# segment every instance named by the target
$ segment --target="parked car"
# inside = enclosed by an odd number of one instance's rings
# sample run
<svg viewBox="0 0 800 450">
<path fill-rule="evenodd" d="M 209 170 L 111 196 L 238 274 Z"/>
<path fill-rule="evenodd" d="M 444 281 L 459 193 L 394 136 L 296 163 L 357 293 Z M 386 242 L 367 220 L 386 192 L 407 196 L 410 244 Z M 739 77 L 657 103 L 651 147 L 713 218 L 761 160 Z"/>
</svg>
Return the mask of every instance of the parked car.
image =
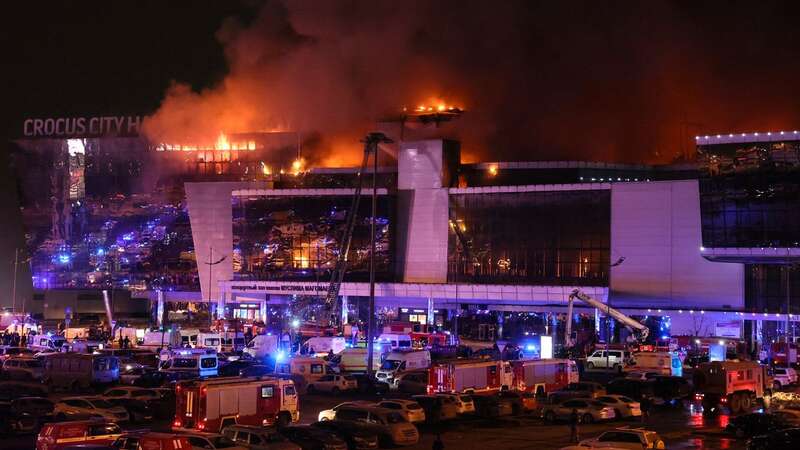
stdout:
<svg viewBox="0 0 800 450">
<path fill-rule="evenodd" d="M 121 398 L 142 400 L 146 401 L 153 400 L 158 400 L 162 397 L 157 392 L 152 389 L 133 387 L 120 386 L 107 390 L 102 396 L 106 398 Z"/>
<path fill-rule="evenodd" d="M 123 407 L 127 412 L 131 422 L 139 424 L 151 421 L 155 415 L 154 408 L 149 405 L 147 401 L 140 400 L 133 398 L 126 398 L 106 398 L 105 400 L 112 405 Z"/>
<path fill-rule="evenodd" d="M 376 380 L 375 378 L 369 377 L 365 374 L 354 374 L 350 375 L 356 379 L 358 387 L 358 391 L 363 394 L 372 393 L 379 395 L 384 395 L 389 392 L 390 388 L 388 383 Z"/>
<path fill-rule="evenodd" d="M 662 399 L 665 403 L 672 403 L 678 401 L 679 404 L 683 400 L 691 397 L 692 392 L 692 388 L 689 384 L 688 380 L 682 377 L 672 376 L 664 376 L 659 375 L 651 379 L 654 397 Z"/>
<path fill-rule="evenodd" d="M 395 379 L 395 382 L 399 391 L 408 394 L 423 394 L 427 393 L 428 383 L 428 372 L 424 371 L 412 371 L 399 374 Z"/>
<path fill-rule="evenodd" d="M 224 449 L 225 450 L 246 450 L 247 446 L 240 445 L 223 435 L 214 433 L 186 433 L 184 435 L 191 445 L 191 449 L 216 450 Z"/>
<path fill-rule="evenodd" d="M 17 398 L 33 396 L 38 397 L 47 397 L 49 393 L 47 386 L 37 382 L 4 381 L 5 382 L 0 382 L 0 401 L 10 401 Z"/>
<path fill-rule="evenodd" d="M 377 403 L 376 406 L 385 408 L 395 410 L 403 414 L 409 422 L 414 423 L 424 422 L 426 419 L 426 415 L 425 411 L 419 403 L 413 400 L 393 399 L 389 399 Z"/>
<path fill-rule="evenodd" d="M 148 432 L 134 432 L 122 434 L 113 444 L 111 448 L 126 450 L 147 450 L 151 449 L 166 450 L 177 450 L 192 449 L 193 447 L 185 435 L 170 433 L 159 433 L 146 431 Z M 93 450 L 96 447 L 89 447 Z M 87 448 L 83 446 L 78 448 Z"/>
<path fill-rule="evenodd" d="M 468 414 L 475 413 L 475 404 L 473 399 L 471 395 L 466 394 L 444 393 L 438 393 L 434 395 L 450 398 L 455 402 L 457 409 L 458 414 Z"/>
<path fill-rule="evenodd" d="M 55 406 L 55 402 L 43 397 L 21 397 L 11 401 L 8 406 L 9 409 L 17 413 L 26 413 L 38 416 L 52 414 Z"/>
<path fill-rule="evenodd" d="M 114 442 L 122 433 L 119 426 L 111 422 L 100 420 L 84 420 L 80 421 L 62 421 L 45 424 L 37 436 L 36 450 L 60 450 L 72 445 L 88 444 L 101 445 L 108 445 Z"/>
<path fill-rule="evenodd" d="M 606 389 L 601 384 L 593 382 L 579 382 L 575 383 L 570 383 L 563 388 L 552 392 L 547 397 L 554 402 L 560 402 L 572 398 L 587 398 L 596 397 L 606 394 Z"/>
<path fill-rule="evenodd" d="M 306 390 L 307 393 L 312 394 L 316 392 L 325 392 L 337 395 L 342 392 L 349 391 L 353 391 L 357 390 L 357 383 L 356 379 L 347 375 L 329 374 L 321 377 L 313 381 L 309 381 Z"/>
<path fill-rule="evenodd" d="M 656 432 L 638 428 L 619 428 L 601 433 L 598 437 L 581 441 L 579 447 L 598 448 L 631 449 L 631 450 L 650 449 L 665 449 L 665 443 Z"/>
<path fill-rule="evenodd" d="M 259 364 L 251 364 L 240 369 L 239 376 L 243 377 L 260 376 L 268 375 L 274 373 L 274 368 L 267 365 Z"/>
<path fill-rule="evenodd" d="M 787 424 L 794 427 L 800 427 L 800 410 L 792 408 L 786 408 L 774 411 L 771 413 L 773 414 L 782 420 Z"/>
<path fill-rule="evenodd" d="M 5 360 L 12 357 L 21 356 L 27 356 L 32 357 L 35 355 L 34 351 L 25 347 L 16 347 L 10 346 L 0 345 L 0 363 Z"/>
<path fill-rule="evenodd" d="M 278 432 L 276 428 L 267 428 L 255 426 L 241 425 L 233 425 L 225 427 L 221 433 L 236 444 L 242 447 L 253 450 L 301 450 L 301 447 L 296 444 L 291 442 L 284 436 Z"/>
<path fill-rule="evenodd" d="M 472 397 L 475 407 L 475 411 L 478 416 L 489 418 L 511 415 L 513 414 L 513 406 L 510 400 L 491 395 L 473 395 Z"/>
<path fill-rule="evenodd" d="M 156 370 L 151 371 L 146 371 L 132 382 L 133 386 L 150 388 L 163 386 L 173 384 L 183 379 L 180 373 L 174 372 L 164 372 Z"/>
<path fill-rule="evenodd" d="M 0 405 L 0 436 L 6 435 L 21 434 L 35 433 L 38 429 L 40 425 L 40 418 L 28 413 L 16 411 L 9 408 L 4 405 Z"/>
<path fill-rule="evenodd" d="M 619 378 L 613 380 L 608 383 L 606 388 L 607 394 L 622 395 L 629 397 L 635 400 L 640 401 L 645 398 L 652 399 L 655 395 L 654 384 L 650 382 L 631 379 Z"/>
<path fill-rule="evenodd" d="M 534 412 L 538 407 L 538 402 L 534 393 L 529 392 L 525 392 L 513 390 L 506 390 L 499 393 L 499 397 L 508 399 L 512 402 L 513 412 L 514 415 L 518 415 L 524 413 Z"/>
<path fill-rule="evenodd" d="M 626 373 L 625 378 L 630 379 L 642 381 L 647 381 L 660 374 L 658 372 L 644 371 L 636 370 L 632 371 Z"/>
<path fill-rule="evenodd" d="M 631 352 L 620 350 L 610 350 L 606 351 L 602 350 L 598 350 L 587 357 L 585 365 L 587 370 L 592 370 L 596 368 L 601 368 L 606 369 L 610 368 L 616 371 L 621 372 L 631 359 Z"/>
<path fill-rule="evenodd" d="M 614 408 L 594 399 L 587 398 L 585 399 L 572 399 L 559 403 L 544 405 L 542 409 L 542 416 L 545 421 L 550 422 L 561 420 L 569 419 L 573 410 L 577 411 L 582 423 L 592 423 L 598 421 L 610 420 L 616 418 Z"/>
<path fill-rule="evenodd" d="M 642 414 L 640 403 L 626 396 L 610 394 L 611 395 L 599 396 L 596 400 L 614 408 L 615 414 L 618 418 L 640 417 Z"/>
<path fill-rule="evenodd" d="M 347 406 L 374 406 L 374 402 L 362 401 L 353 401 L 341 403 L 337 405 L 330 409 L 320 411 L 318 415 L 318 421 L 334 420 L 337 411 L 341 408 Z"/>
<path fill-rule="evenodd" d="M 372 425 L 364 423 L 334 420 L 311 423 L 311 426 L 329 431 L 334 433 L 346 442 L 350 450 L 355 450 L 374 449 L 379 447 L 379 437 L 380 432 Z"/>
<path fill-rule="evenodd" d="M 244 360 L 238 359 L 233 361 L 227 362 L 219 367 L 219 376 L 240 376 L 241 371 L 250 367 L 257 363 L 253 360 Z"/>
<path fill-rule="evenodd" d="M 0 419 L 0 429 L 4 422 L 8 425 L 13 425 L 14 431 L 21 431 L 37 432 L 43 424 L 54 420 L 53 416 L 54 402 L 46 398 L 40 397 L 21 397 L 8 403 L 0 403 L 0 412 L 7 413 L 5 417 Z"/>
<path fill-rule="evenodd" d="M 28 356 L 14 356 L 5 360 L 2 365 L 2 374 L 3 378 L 14 380 L 33 380 L 38 381 L 42 379 L 43 375 L 43 366 L 42 361 L 36 358 Z"/>
<path fill-rule="evenodd" d="M 387 445 L 415 445 L 419 440 L 419 434 L 416 427 L 405 419 L 403 415 L 396 411 L 378 407 L 351 403 L 346 405 L 339 405 L 336 410 L 334 419 L 338 420 L 363 422 L 375 425 L 380 432 L 379 438 L 381 442 L 381 446 Z"/>
<path fill-rule="evenodd" d="M 793 450 L 800 447 L 800 428 L 792 428 L 773 432 L 764 435 L 756 436 L 749 440 L 746 445 L 746 450 Z"/>
<path fill-rule="evenodd" d="M 776 415 L 767 413 L 750 413 L 738 416 L 731 419 L 725 429 L 726 432 L 734 435 L 739 438 L 768 434 L 782 429 L 789 428 L 788 424 L 780 417 Z"/>
<path fill-rule="evenodd" d="M 98 397 L 68 397 L 56 402 L 53 413 L 56 419 L 60 421 L 66 420 L 69 416 L 82 415 L 100 417 L 112 422 L 125 422 L 129 420 L 128 412 L 123 407 L 113 405 L 102 398 Z"/>
<path fill-rule="evenodd" d="M 348 446 L 346 442 L 335 433 L 325 429 L 306 425 L 304 426 L 291 426 L 280 429 L 280 433 L 292 442 L 298 445 L 304 450 L 348 450 Z"/>
<path fill-rule="evenodd" d="M 775 387 L 780 388 L 795 384 L 797 383 L 798 379 L 798 375 L 795 369 L 791 368 L 779 368 L 777 367 L 773 369 L 773 382 Z"/>
<path fill-rule="evenodd" d="M 416 395 L 411 398 L 423 408 L 425 416 L 426 423 L 435 423 L 456 418 L 458 409 L 452 400 L 440 396 L 432 395 Z"/>
</svg>

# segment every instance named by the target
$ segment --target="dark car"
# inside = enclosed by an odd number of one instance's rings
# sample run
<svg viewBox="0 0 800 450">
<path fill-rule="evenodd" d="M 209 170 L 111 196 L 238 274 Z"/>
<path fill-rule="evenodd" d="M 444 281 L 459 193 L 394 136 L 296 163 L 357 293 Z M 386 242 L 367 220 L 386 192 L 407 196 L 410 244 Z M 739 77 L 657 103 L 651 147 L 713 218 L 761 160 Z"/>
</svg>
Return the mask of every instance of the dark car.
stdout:
<svg viewBox="0 0 800 450">
<path fill-rule="evenodd" d="M 10 402 L 9 408 L 16 413 L 26 413 L 37 416 L 52 414 L 55 405 L 54 402 L 46 398 L 40 397 L 21 397 Z"/>
<path fill-rule="evenodd" d="M 383 381 L 379 381 L 374 378 L 369 377 L 364 374 L 353 374 L 352 376 L 356 379 L 359 393 L 374 393 L 378 395 L 383 395 L 389 392 L 389 384 Z"/>
<path fill-rule="evenodd" d="M 40 383 L 30 382 L 7 381 L 0 383 L 0 401 L 10 402 L 12 400 L 23 397 L 48 397 L 48 390 L 47 386 Z"/>
<path fill-rule="evenodd" d="M 509 415 L 513 414 L 513 403 L 508 399 L 490 395 L 473 395 L 472 398 L 475 405 L 475 412 L 478 416 L 490 418 Z"/>
<path fill-rule="evenodd" d="M 775 415 L 766 413 L 751 413 L 738 416 L 730 420 L 729 424 L 726 426 L 725 431 L 738 437 L 749 437 L 768 434 L 784 429 L 789 428 L 784 420 Z"/>
<path fill-rule="evenodd" d="M 151 388 L 171 385 L 182 379 L 182 377 L 179 372 L 148 371 L 134 381 L 132 385 L 139 387 L 147 387 Z"/>
<path fill-rule="evenodd" d="M 346 442 L 350 450 L 373 449 L 379 447 L 379 441 L 380 431 L 373 428 L 376 428 L 368 424 L 351 421 L 331 420 L 312 423 L 312 427 L 320 428 L 335 434 Z"/>
<path fill-rule="evenodd" d="M 245 366 L 239 371 L 238 375 L 244 377 L 271 375 L 274 371 L 274 368 L 267 365 L 259 364 L 250 364 L 249 366 Z"/>
<path fill-rule="evenodd" d="M 345 441 L 332 432 L 321 428 L 308 426 L 291 426 L 280 429 L 280 433 L 288 439 L 299 446 L 304 450 L 347 450 L 348 446 Z"/>
<path fill-rule="evenodd" d="M 517 415 L 521 414 L 525 412 L 528 412 L 533 409 L 528 407 L 527 408 L 526 403 L 531 403 L 526 400 L 534 395 L 516 391 L 505 390 L 507 391 L 502 391 L 498 394 L 501 399 L 505 399 L 511 403 L 513 415 Z"/>
<path fill-rule="evenodd" d="M 225 376 L 240 376 L 240 373 L 242 370 L 254 365 L 255 363 L 249 360 L 235 360 L 227 363 L 221 366 L 218 370 L 218 375 L 222 377 Z"/>
<path fill-rule="evenodd" d="M 747 442 L 746 450 L 794 450 L 800 447 L 800 428 L 793 428 L 789 429 L 776 431 L 766 435 L 762 435 L 754 437 Z"/>
<path fill-rule="evenodd" d="M 607 394 L 618 395 L 623 395 L 634 399 L 640 401 L 645 398 L 652 399 L 655 395 L 654 384 L 649 380 L 644 381 L 624 378 L 619 378 L 613 380 L 608 383 L 606 388 Z"/>
<path fill-rule="evenodd" d="M 141 400 L 130 398 L 105 398 L 105 400 L 115 406 L 121 406 L 128 412 L 131 423 L 143 423 L 151 421 L 154 417 L 154 409 L 148 402 Z"/>
<path fill-rule="evenodd" d="M 662 398 L 666 403 L 671 403 L 677 400 L 682 400 L 690 397 L 692 389 L 687 380 L 681 377 L 669 376 L 654 376 L 651 380 L 655 397 Z"/>
<path fill-rule="evenodd" d="M 598 383 L 592 382 L 578 382 L 576 383 L 570 383 L 561 389 L 551 392 L 548 397 L 555 402 L 562 402 L 568 399 L 577 398 L 593 398 L 601 395 L 605 395 L 606 389 Z"/>
</svg>

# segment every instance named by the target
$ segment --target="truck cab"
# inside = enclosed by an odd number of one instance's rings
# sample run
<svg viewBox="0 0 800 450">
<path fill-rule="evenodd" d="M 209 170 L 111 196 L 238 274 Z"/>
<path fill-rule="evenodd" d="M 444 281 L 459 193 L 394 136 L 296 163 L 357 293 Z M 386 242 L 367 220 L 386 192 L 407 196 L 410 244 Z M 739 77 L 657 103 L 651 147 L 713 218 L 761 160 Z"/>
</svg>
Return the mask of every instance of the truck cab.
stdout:
<svg viewBox="0 0 800 450">
<path fill-rule="evenodd" d="M 376 373 L 376 378 L 380 381 L 388 383 L 391 387 L 396 388 L 394 381 L 397 375 L 405 371 L 414 370 L 421 370 L 428 369 L 431 364 L 431 358 L 429 350 L 421 350 L 417 351 L 393 351 L 388 354 L 380 365 L 380 369 Z"/>
<path fill-rule="evenodd" d="M 326 375 L 335 374 L 335 372 L 328 362 L 320 358 L 312 357 L 302 357 L 296 356 L 275 364 L 275 374 L 291 376 L 296 382 L 300 391 L 304 392 L 309 384 L 317 381 Z"/>
<path fill-rule="evenodd" d="M 746 412 L 753 406 L 758 403 L 768 406 L 771 395 L 770 389 L 772 381 L 767 375 L 766 368 L 758 363 L 750 361 L 716 361 L 702 364 L 695 368 L 693 375 L 696 400 L 701 401 L 705 413 L 715 412 L 723 406 L 729 408 L 732 413 Z"/>
</svg>

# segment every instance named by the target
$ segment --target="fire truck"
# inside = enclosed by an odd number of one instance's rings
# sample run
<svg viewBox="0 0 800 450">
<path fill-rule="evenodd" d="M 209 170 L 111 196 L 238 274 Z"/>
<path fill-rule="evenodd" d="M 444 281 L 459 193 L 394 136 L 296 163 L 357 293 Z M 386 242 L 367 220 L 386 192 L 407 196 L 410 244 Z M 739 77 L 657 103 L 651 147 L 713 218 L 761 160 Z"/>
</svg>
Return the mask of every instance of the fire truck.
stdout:
<svg viewBox="0 0 800 450">
<path fill-rule="evenodd" d="M 428 393 L 443 392 L 474 392 L 498 390 L 510 388 L 513 382 L 513 372 L 509 363 L 503 361 L 483 360 L 453 360 L 434 363 L 429 370 Z"/>
<path fill-rule="evenodd" d="M 577 367 L 573 361 L 564 359 L 532 359 L 530 360 L 518 360 L 510 362 L 513 372 L 513 382 L 511 387 L 516 390 L 533 392 L 539 395 L 543 395 L 555 390 L 562 388 L 571 382 L 577 382 Z"/>
<path fill-rule="evenodd" d="M 768 407 L 771 394 L 770 389 L 771 381 L 764 366 L 752 361 L 717 361 L 708 363 L 704 363 L 695 368 L 693 377 L 695 392 L 695 400 L 701 401 L 705 413 L 713 413 L 726 405 L 733 414 L 747 411 L 754 405 L 758 403 Z"/>
<path fill-rule="evenodd" d="M 236 424 L 260 426 L 278 425 L 283 426 L 299 421 L 299 404 L 297 392 L 292 381 L 270 377 L 252 377 L 246 378 L 226 377 L 213 379 L 184 381 L 176 385 L 176 413 L 172 428 L 177 431 L 186 430 L 212 432 L 218 432 L 227 426 Z"/>
</svg>

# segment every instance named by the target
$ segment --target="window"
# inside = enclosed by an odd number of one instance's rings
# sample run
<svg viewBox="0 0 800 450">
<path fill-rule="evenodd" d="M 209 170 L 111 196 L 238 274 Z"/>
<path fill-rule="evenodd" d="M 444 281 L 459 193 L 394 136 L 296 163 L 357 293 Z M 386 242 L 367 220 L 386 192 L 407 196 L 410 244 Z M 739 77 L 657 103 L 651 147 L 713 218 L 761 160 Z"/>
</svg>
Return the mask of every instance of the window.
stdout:
<svg viewBox="0 0 800 450">
<path fill-rule="evenodd" d="M 319 364 L 312 364 L 311 367 L 311 373 L 314 374 L 320 374 L 324 372 L 323 369 L 323 365 Z"/>
<path fill-rule="evenodd" d="M 217 367 L 217 359 L 215 358 L 205 358 L 201 359 L 201 367 L 204 368 L 213 368 Z"/>
<path fill-rule="evenodd" d="M 618 432 L 606 432 L 601 435 L 598 439 L 599 442 L 617 442 L 632 443 L 641 444 L 641 440 L 639 436 L 634 433 Z"/>
<path fill-rule="evenodd" d="M 296 395 L 296 392 L 294 386 L 285 386 L 284 389 L 284 396 L 291 397 Z"/>
<path fill-rule="evenodd" d="M 362 420 L 366 420 L 368 417 L 368 412 L 363 410 L 358 410 L 342 408 L 336 412 L 335 418 L 341 420 L 351 421 Z"/>
<path fill-rule="evenodd" d="M 121 434 L 121 430 L 119 426 L 115 424 L 106 424 L 102 425 L 97 425 L 89 426 L 89 436 L 96 436 L 116 434 Z"/>
<path fill-rule="evenodd" d="M 319 379 L 320 382 L 329 382 L 334 381 L 334 376 L 328 375 L 321 377 Z"/>
<path fill-rule="evenodd" d="M 268 386 L 262 386 L 261 389 L 261 398 L 272 398 L 274 395 L 274 386 L 270 385 Z"/>
<path fill-rule="evenodd" d="M 206 439 L 199 437 L 192 436 L 188 436 L 187 438 L 192 447 L 206 449 L 214 450 L 214 447 Z"/>
</svg>

